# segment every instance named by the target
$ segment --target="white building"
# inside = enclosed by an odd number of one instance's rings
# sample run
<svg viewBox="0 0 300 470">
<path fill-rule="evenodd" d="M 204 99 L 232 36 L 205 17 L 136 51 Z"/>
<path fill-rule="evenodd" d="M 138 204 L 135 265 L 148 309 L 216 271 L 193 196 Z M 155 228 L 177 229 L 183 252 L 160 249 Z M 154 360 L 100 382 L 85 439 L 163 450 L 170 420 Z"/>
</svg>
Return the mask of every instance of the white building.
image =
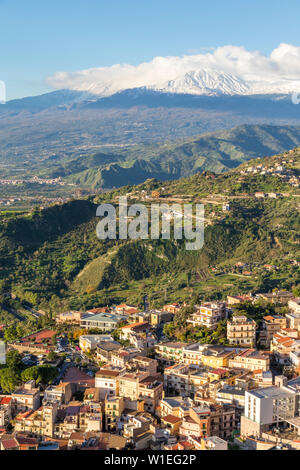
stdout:
<svg viewBox="0 0 300 470">
<path fill-rule="evenodd" d="M 300 298 L 295 298 L 290 300 L 289 299 L 288 306 L 290 311 L 297 314 L 300 314 Z"/>
<path fill-rule="evenodd" d="M 79 339 L 79 346 L 81 350 L 85 352 L 89 352 L 95 349 L 96 349 L 98 343 L 109 341 L 113 341 L 113 338 L 109 335 L 81 335 Z"/>
<path fill-rule="evenodd" d="M 245 391 L 245 400 L 244 415 L 241 419 L 241 435 L 245 436 L 249 435 L 258 436 L 264 431 L 266 431 L 275 426 L 277 427 L 281 422 L 285 425 L 296 417 L 299 417 L 299 399 L 300 391 L 298 382 L 292 381 L 288 382 L 285 376 L 277 376 L 275 379 L 275 386 L 249 391 Z"/>
<path fill-rule="evenodd" d="M 206 327 L 209 329 L 216 329 L 218 325 L 219 321 L 220 321 L 226 317 L 226 302 L 210 302 L 199 305 L 201 306 L 196 306 L 196 312 L 186 321 L 194 326 L 199 326 Z"/>
</svg>

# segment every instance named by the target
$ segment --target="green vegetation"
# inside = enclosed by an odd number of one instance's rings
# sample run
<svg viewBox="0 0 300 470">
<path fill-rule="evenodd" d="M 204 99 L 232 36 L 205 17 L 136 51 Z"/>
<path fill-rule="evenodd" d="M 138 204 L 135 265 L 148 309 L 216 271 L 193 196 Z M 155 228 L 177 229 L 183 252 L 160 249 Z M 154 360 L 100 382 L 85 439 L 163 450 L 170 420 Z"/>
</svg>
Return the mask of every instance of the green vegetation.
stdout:
<svg viewBox="0 0 300 470">
<path fill-rule="evenodd" d="M 167 301 L 197 301 L 214 299 L 242 292 L 269 290 L 276 288 L 296 289 L 300 282 L 299 268 L 293 261 L 300 259 L 299 243 L 300 223 L 297 189 L 275 176 L 241 176 L 240 169 L 219 175 L 208 172 L 179 180 L 162 183 L 152 179 L 137 186 L 128 186 L 99 195 L 91 199 L 72 201 L 64 205 L 51 207 L 41 211 L 37 209 L 30 214 L 18 214 L 0 220 L 0 290 L 12 292 L 21 300 L 11 306 L 23 315 L 29 315 L 22 308 L 25 303 L 48 312 L 48 322 L 59 312 L 69 309 L 82 309 L 119 303 L 124 301 L 143 306 L 143 296 L 147 293 L 151 307 L 160 307 Z M 142 240 L 136 241 L 116 240 L 98 241 L 96 234 L 96 204 L 107 202 L 117 203 L 119 195 L 128 194 L 137 201 L 143 201 L 155 189 L 160 195 L 159 202 L 183 201 L 188 202 L 201 202 L 205 204 L 206 222 L 204 247 L 199 251 L 186 251 L 184 240 Z M 275 199 L 267 198 L 262 200 L 252 197 L 255 191 L 268 191 L 284 193 L 283 197 Z M 300 158 L 300 151 L 295 151 L 287 158 L 292 158 L 295 172 Z M 230 211 L 222 212 L 223 201 L 230 202 Z M 273 163 L 287 157 L 278 156 L 265 160 Z M 247 268 L 243 270 L 235 266 L 237 262 L 246 263 Z M 275 269 L 267 270 L 263 264 L 273 265 Z"/>
</svg>

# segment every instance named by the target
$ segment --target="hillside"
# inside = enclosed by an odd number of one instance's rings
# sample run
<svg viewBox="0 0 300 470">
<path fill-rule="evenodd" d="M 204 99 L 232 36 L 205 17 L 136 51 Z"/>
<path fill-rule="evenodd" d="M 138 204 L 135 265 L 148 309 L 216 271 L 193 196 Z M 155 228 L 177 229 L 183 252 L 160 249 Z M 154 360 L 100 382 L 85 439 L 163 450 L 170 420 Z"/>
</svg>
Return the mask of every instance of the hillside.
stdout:
<svg viewBox="0 0 300 470">
<path fill-rule="evenodd" d="M 160 305 L 166 300 L 209 298 L 214 295 L 272 289 L 276 287 L 290 288 L 300 283 L 299 267 L 295 263 L 300 261 L 300 242 L 299 189 L 289 181 L 299 174 L 300 149 L 264 160 L 266 165 L 271 162 L 272 167 L 287 162 L 287 178 L 277 175 L 247 174 L 247 169 L 262 161 L 256 160 L 221 175 L 215 175 L 208 172 L 179 180 L 162 183 L 156 180 L 150 180 L 138 186 L 129 186 L 97 196 L 94 201 L 86 200 L 74 201 L 40 211 L 36 210 L 28 215 L 19 215 L 0 218 L 0 286 L 5 290 L 13 291 L 36 307 L 45 309 L 53 314 L 68 308 L 85 308 L 97 305 L 105 305 L 125 300 L 142 304 L 142 297 L 147 294 L 152 305 Z M 206 225 L 204 246 L 201 251 L 186 252 L 184 240 L 99 241 L 96 236 L 96 204 L 103 202 L 117 202 L 118 195 L 129 194 L 134 201 L 145 201 L 145 195 L 150 194 L 147 204 L 151 203 L 151 193 L 155 188 L 160 194 L 160 202 L 182 201 L 205 203 Z M 276 198 L 268 197 L 260 199 L 253 196 L 256 191 L 280 193 Z M 230 210 L 225 212 L 221 209 L 225 201 L 230 204 Z M 264 264 L 275 266 L 271 271 L 265 269 Z M 236 267 L 238 262 L 245 266 L 242 270 Z"/>
<path fill-rule="evenodd" d="M 149 178 L 156 178 L 162 180 L 170 180 L 189 176 L 201 171 L 210 171 L 221 173 L 236 167 L 249 159 L 272 155 L 291 149 L 300 145 L 300 127 L 286 126 L 259 126 L 243 125 L 227 131 L 221 131 L 203 135 L 175 144 L 171 143 L 155 146 L 135 146 L 125 149 L 120 149 L 117 154 L 112 151 L 108 153 L 103 152 L 87 157 L 83 156 L 64 162 L 54 162 L 49 176 L 55 177 L 59 176 L 65 178 L 82 187 L 96 188 L 101 187 L 107 188 L 118 187 L 123 185 L 138 184 Z"/>
</svg>

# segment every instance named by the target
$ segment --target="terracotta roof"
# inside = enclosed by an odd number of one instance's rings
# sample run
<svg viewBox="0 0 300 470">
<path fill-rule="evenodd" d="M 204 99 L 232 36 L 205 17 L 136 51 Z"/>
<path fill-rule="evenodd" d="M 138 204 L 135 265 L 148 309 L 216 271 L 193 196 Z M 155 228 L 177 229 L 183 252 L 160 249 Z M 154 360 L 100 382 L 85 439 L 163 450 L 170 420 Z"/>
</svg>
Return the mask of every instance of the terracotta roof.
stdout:
<svg viewBox="0 0 300 470">
<path fill-rule="evenodd" d="M 96 377 L 107 376 L 115 377 L 119 376 L 120 372 L 121 371 L 101 369 L 96 373 Z"/>
<path fill-rule="evenodd" d="M 18 443 L 14 437 L 10 437 L 12 438 L 5 439 L 5 438 L 1 440 L 1 443 L 5 450 L 7 450 L 19 447 Z"/>
<path fill-rule="evenodd" d="M 162 420 L 171 424 L 174 424 L 179 422 L 183 420 L 182 419 L 172 415 L 168 415 L 163 418 L 162 419 Z"/>
<path fill-rule="evenodd" d="M 7 405 L 12 401 L 12 397 L 2 397 L 0 400 L 0 405 Z"/>
</svg>

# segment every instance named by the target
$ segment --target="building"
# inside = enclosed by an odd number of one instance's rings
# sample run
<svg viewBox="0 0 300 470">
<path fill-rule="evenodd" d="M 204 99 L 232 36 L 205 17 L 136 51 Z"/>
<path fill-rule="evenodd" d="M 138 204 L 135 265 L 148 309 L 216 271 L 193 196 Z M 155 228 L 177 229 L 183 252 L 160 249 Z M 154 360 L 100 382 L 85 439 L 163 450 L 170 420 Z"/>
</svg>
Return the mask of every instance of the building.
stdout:
<svg viewBox="0 0 300 470">
<path fill-rule="evenodd" d="M 212 436 L 210 437 L 201 439 L 201 449 L 198 450 L 226 451 L 228 450 L 228 442 L 216 436 Z M 197 446 L 195 446 L 196 448 L 197 450 Z"/>
<path fill-rule="evenodd" d="M 116 430 L 118 420 L 120 419 L 123 412 L 125 408 L 125 398 L 117 396 L 108 396 L 105 398 L 104 407 L 105 430 L 110 432 Z"/>
<path fill-rule="evenodd" d="M 103 343 L 109 341 L 113 341 L 112 337 L 108 335 L 81 335 L 79 339 L 79 345 L 80 349 L 84 352 L 90 352 L 96 349 L 98 343 Z"/>
<path fill-rule="evenodd" d="M 184 417 L 181 425 L 179 431 L 180 440 L 188 440 L 189 437 L 204 438 L 210 435 L 210 411 L 209 407 L 205 406 L 194 407 L 189 409 L 189 415 Z"/>
<path fill-rule="evenodd" d="M 156 310 L 152 310 L 148 313 L 150 313 L 150 322 L 152 326 L 156 326 L 164 324 L 172 321 L 174 317 L 174 314 L 170 312 L 166 311 Z"/>
<path fill-rule="evenodd" d="M 35 387 L 35 381 L 28 381 L 23 387 L 18 389 L 11 394 L 12 401 L 11 403 L 14 411 L 23 412 L 29 410 L 37 410 L 40 406 L 40 389 Z"/>
<path fill-rule="evenodd" d="M 130 360 L 130 368 L 132 368 L 138 370 L 142 372 L 146 372 L 151 376 L 156 375 L 157 373 L 158 361 L 154 359 L 139 355 L 137 355 Z"/>
<path fill-rule="evenodd" d="M 110 362 L 113 354 L 119 351 L 123 348 L 121 344 L 115 341 L 107 341 L 105 342 L 97 345 L 96 349 L 96 353 L 98 361 L 103 362 Z"/>
<path fill-rule="evenodd" d="M 226 309 L 226 302 L 210 302 L 200 305 L 202 306 L 195 306 L 196 312 L 186 321 L 194 326 L 206 327 L 212 330 L 217 328 L 219 322 L 226 317 L 227 310 Z"/>
<path fill-rule="evenodd" d="M 175 395 L 180 395 L 184 397 L 189 397 L 193 398 L 198 388 L 203 384 L 207 383 L 208 379 L 208 374 L 202 369 L 198 366 L 189 365 L 183 364 L 177 364 L 168 367 L 164 371 L 164 388 L 165 392 L 168 396 Z"/>
<path fill-rule="evenodd" d="M 295 329 L 299 328 L 300 324 L 300 314 L 297 310 L 297 308 L 293 309 L 295 310 L 288 311 L 290 312 L 286 314 L 287 326 L 290 328 Z"/>
<path fill-rule="evenodd" d="M 107 397 L 113 397 L 119 395 L 119 383 L 120 377 L 123 371 L 118 368 L 106 367 L 108 368 L 102 368 L 96 373 L 95 380 L 95 387 L 100 389 L 100 399 L 104 399 Z"/>
<path fill-rule="evenodd" d="M 171 363 L 178 362 L 182 362 L 183 356 L 183 349 L 189 345 L 187 343 L 177 342 L 166 342 L 164 343 L 160 343 L 155 345 L 155 351 L 157 360 L 158 359 L 171 364 Z M 199 343 L 194 343 L 197 344 Z"/>
<path fill-rule="evenodd" d="M 254 349 L 247 349 L 239 352 L 239 353 L 229 360 L 229 368 L 239 368 L 246 369 L 252 371 L 256 371 L 258 370 L 263 371 L 268 371 L 270 368 L 270 359 L 269 355 L 260 352 Z"/>
<path fill-rule="evenodd" d="M 144 410 L 149 413 L 155 414 L 160 401 L 163 396 L 163 380 L 159 379 L 158 376 L 149 376 L 139 381 L 138 387 L 138 399 L 143 400 L 144 402 Z"/>
<path fill-rule="evenodd" d="M 257 296 L 268 302 L 275 304 L 278 304 L 287 305 L 289 301 L 293 299 L 294 297 L 292 293 L 288 291 L 283 291 L 275 290 L 274 292 L 270 293 L 263 293 L 257 294 Z"/>
<path fill-rule="evenodd" d="M 168 304 L 163 307 L 163 311 L 169 312 L 170 313 L 175 314 L 180 312 L 182 307 L 178 303 L 174 303 L 172 304 Z"/>
<path fill-rule="evenodd" d="M 144 411 L 151 413 L 155 413 L 157 407 L 159 403 L 162 398 L 163 392 L 163 381 L 159 379 L 159 376 L 150 376 L 148 372 L 138 372 L 134 373 L 126 373 L 120 377 L 119 386 L 119 395 L 132 400 L 142 400 L 144 403 Z"/>
<path fill-rule="evenodd" d="M 227 296 L 227 304 L 230 305 L 235 305 L 240 304 L 246 302 L 251 302 L 253 301 L 253 297 L 250 295 L 239 295 L 237 296 Z"/>
<path fill-rule="evenodd" d="M 44 394 L 43 402 L 44 404 L 49 403 L 58 403 L 59 405 L 68 404 L 70 401 L 72 397 L 72 387 L 70 383 L 61 383 L 56 386 L 52 385 L 50 385 L 45 389 Z"/>
<path fill-rule="evenodd" d="M 7 396 L 3 396 L 1 397 L 0 398 L 0 428 L 2 427 L 6 427 L 9 423 L 12 417 L 12 397 Z"/>
<path fill-rule="evenodd" d="M 147 333 L 150 331 L 150 326 L 148 322 L 138 322 L 140 323 L 135 323 L 127 325 L 121 328 L 121 330 L 120 339 L 125 340 L 123 341 L 130 340 L 130 336 L 134 334 Z"/>
<path fill-rule="evenodd" d="M 260 334 L 260 344 L 265 347 L 269 348 L 274 335 L 276 333 L 282 329 L 282 328 L 286 328 L 287 322 L 286 318 L 282 316 L 278 315 L 268 315 L 263 318 L 262 326 L 262 330 Z"/>
<path fill-rule="evenodd" d="M 87 329 L 97 329 L 101 330 L 105 332 L 110 332 L 118 328 L 122 322 L 126 321 L 127 317 L 123 315 L 119 315 L 108 313 L 102 313 L 95 315 L 87 315 L 82 318 L 80 326 Z"/>
<path fill-rule="evenodd" d="M 177 417 L 172 415 L 167 415 L 161 419 L 161 423 L 168 429 L 171 435 L 173 435 L 177 436 L 179 433 L 180 427 L 182 423 L 182 418 Z"/>
<path fill-rule="evenodd" d="M 276 377 L 278 386 L 274 386 L 245 392 L 245 402 L 244 415 L 241 419 L 241 434 L 243 437 L 250 436 L 259 437 L 263 431 L 267 431 L 274 427 L 281 425 L 285 426 L 288 421 L 293 419 L 299 415 L 299 390 L 295 391 L 292 386 L 289 387 L 286 377 Z"/>
<path fill-rule="evenodd" d="M 189 410 L 194 404 L 193 400 L 190 398 L 179 396 L 174 397 L 165 397 L 161 400 L 160 405 L 160 414 L 161 418 L 163 418 L 170 415 L 182 418 L 189 415 Z"/>
<path fill-rule="evenodd" d="M 80 325 L 82 319 L 85 315 L 85 313 L 77 311 L 69 311 L 57 315 L 55 319 L 57 324 L 69 324 Z"/>
<path fill-rule="evenodd" d="M 255 346 L 256 340 L 256 324 L 254 320 L 248 318 L 244 315 L 233 315 L 232 319 L 227 321 L 227 338 L 230 344 L 246 346 L 251 347 Z"/>
<path fill-rule="evenodd" d="M 198 343 L 192 344 L 184 348 L 183 352 L 182 363 L 193 365 L 192 364 L 207 366 L 215 369 L 227 367 L 229 359 L 235 354 L 235 350 L 231 348 L 227 348 L 219 345 L 204 345 Z"/>
<path fill-rule="evenodd" d="M 288 307 L 291 312 L 296 314 L 300 314 L 300 298 L 294 298 L 288 301 Z"/>
<path fill-rule="evenodd" d="M 271 342 L 271 350 L 275 358 L 277 363 L 283 365 L 291 365 L 290 354 L 295 353 L 300 350 L 300 340 L 298 340 L 298 330 L 294 330 L 290 328 L 286 328 L 275 334 L 274 334 L 273 338 Z"/>
<path fill-rule="evenodd" d="M 24 432 L 29 433 L 35 436 L 44 436 L 53 437 L 54 435 L 55 422 L 57 417 L 57 404 L 50 404 L 42 407 L 37 410 L 32 410 L 21 413 L 16 416 L 15 423 L 15 431 L 20 432 Z"/>
</svg>

